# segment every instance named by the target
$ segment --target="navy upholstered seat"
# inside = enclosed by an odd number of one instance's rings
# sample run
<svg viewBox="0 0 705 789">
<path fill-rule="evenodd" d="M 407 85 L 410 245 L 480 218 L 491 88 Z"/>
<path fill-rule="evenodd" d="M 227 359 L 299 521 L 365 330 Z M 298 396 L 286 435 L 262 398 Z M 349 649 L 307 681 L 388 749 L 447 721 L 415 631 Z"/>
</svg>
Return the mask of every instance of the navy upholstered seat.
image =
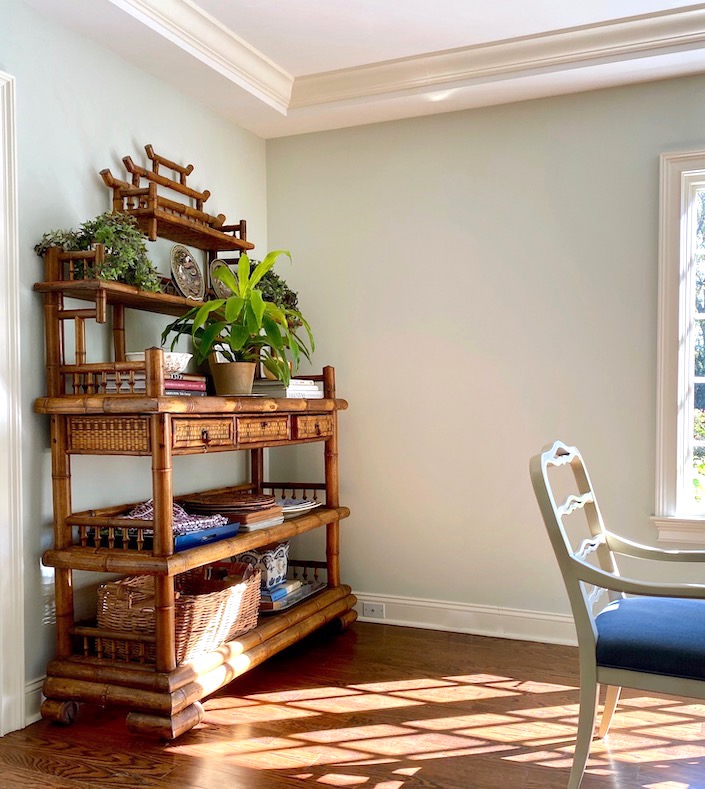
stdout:
<svg viewBox="0 0 705 789">
<path fill-rule="evenodd" d="M 664 675 L 689 679 L 705 680 L 705 600 L 655 597 L 635 597 L 621 599 L 610 604 L 595 618 L 598 634 L 596 649 L 596 659 L 599 666 Z"/>
<path fill-rule="evenodd" d="M 593 734 L 600 683 L 608 686 L 598 736 L 606 735 L 623 686 L 643 690 L 705 699 L 705 584 L 685 584 L 624 577 L 619 572 L 617 556 L 626 555 L 640 559 L 671 563 L 671 568 L 677 571 L 679 562 L 705 562 L 705 551 L 666 550 L 633 542 L 605 529 L 602 517 L 587 470 L 579 451 L 560 442 L 556 442 L 531 459 L 530 469 L 533 487 L 569 597 L 578 639 L 580 667 L 580 709 L 576 742 L 568 789 L 578 789 L 582 780 Z M 704 566 L 701 577 L 705 580 Z"/>
</svg>

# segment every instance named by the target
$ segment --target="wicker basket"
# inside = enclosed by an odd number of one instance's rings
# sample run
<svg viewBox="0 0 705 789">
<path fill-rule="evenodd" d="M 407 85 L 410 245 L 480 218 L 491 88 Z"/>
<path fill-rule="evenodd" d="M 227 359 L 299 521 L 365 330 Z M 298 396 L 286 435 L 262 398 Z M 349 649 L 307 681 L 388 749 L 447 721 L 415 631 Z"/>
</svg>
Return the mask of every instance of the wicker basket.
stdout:
<svg viewBox="0 0 705 789">
<path fill-rule="evenodd" d="M 175 623 L 175 643 L 177 664 L 214 649 L 257 625 L 260 596 L 260 571 L 244 563 L 223 562 L 209 565 L 183 573 L 176 578 Z M 98 590 L 97 624 L 100 629 L 153 637 L 155 629 L 154 579 L 150 576 L 134 576 L 103 584 Z M 125 661 L 154 662 L 156 651 L 154 643 L 146 643 L 131 639 L 101 638 L 97 639 L 98 652 L 106 657 Z"/>
</svg>

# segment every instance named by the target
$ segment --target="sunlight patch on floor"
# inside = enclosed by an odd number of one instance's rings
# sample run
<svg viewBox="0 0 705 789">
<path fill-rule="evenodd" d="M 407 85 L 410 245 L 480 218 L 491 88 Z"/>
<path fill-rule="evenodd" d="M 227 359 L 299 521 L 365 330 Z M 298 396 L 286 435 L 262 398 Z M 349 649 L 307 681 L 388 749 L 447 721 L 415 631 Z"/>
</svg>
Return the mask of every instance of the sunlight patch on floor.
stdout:
<svg viewBox="0 0 705 789">
<path fill-rule="evenodd" d="M 288 689 L 249 695 L 243 699 L 218 697 L 205 703 L 206 715 L 202 726 L 231 727 L 232 739 L 173 747 L 175 752 L 204 756 L 218 752 L 235 765 L 260 771 L 292 769 L 291 778 L 324 786 L 401 789 L 416 768 L 407 766 L 431 760 L 493 754 L 503 761 L 566 770 L 571 768 L 579 704 L 540 704 L 551 693 L 562 694 L 575 688 L 551 683 L 526 682 L 487 673 L 431 679 L 421 677 L 405 681 L 377 682 L 340 687 Z M 685 758 L 705 758 L 704 704 L 679 704 L 670 699 L 633 696 L 621 701 L 608 738 L 593 742 L 586 772 L 593 776 L 615 777 L 616 764 L 668 765 Z M 364 767 L 389 764 L 389 779 L 380 783 L 364 773 Z M 446 705 L 447 716 L 422 717 L 426 703 Z M 678 781 L 656 781 L 644 789 L 691 789 Z M 505 712 L 483 712 L 482 700 L 500 698 Z M 275 736 L 262 736 L 268 722 L 291 722 Z M 393 722 L 376 721 L 374 714 L 392 712 Z M 463 714 L 453 712 L 463 703 Z M 349 723 L 359 715 L 359 726 Z M 692 750 L 702 741 L 702 752 Z M 468 708 L 467 701 L 479 703 Z"/>
</svg>

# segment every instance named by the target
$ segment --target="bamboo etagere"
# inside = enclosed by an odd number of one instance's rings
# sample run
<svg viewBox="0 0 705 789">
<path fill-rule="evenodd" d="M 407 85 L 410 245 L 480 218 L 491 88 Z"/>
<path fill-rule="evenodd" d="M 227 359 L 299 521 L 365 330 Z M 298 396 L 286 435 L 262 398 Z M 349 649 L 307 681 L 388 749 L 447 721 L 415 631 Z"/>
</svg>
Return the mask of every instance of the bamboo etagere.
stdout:
<svg viewBox="0 0 705 789">
<path fill-rule="evenodd" d="M 143 292 L 129 286 L 83 277 L 102 250 L 69 254 L 52 247 L 45 256 L 46 277 L 34 287 L 44 298 L 48 395 L 35 400 L 35 411 L 50 416 L 54 517 L 54 546 L 43 555 L 44 564 L 55 568 L 56 655 L 47 668 L 42 716 L 70 724 L 80 702 L 116 705 L 127 710 L 127 726 L 132 731 L 173 740 L 202 720 L 202 700 L 237 676 L 332 620 L 345 627 L 357 618 L 350 587 L 341 583 L 339 565 L 339 522 L 350 514 L 338 501 L 338 458 L 337 413 L 348 405 L 336 397 L 334 368 L 323 369 L 324 398 L 315 400 L 226 397 L 165 396 L 161 349 L 148 349 L 142 362 L 125 361 L 125 319 L 130 309 L 178 316 L 195 302 L 176 296 Z M 261 617 L 256 628 L 209 652 L 177 664 L 175 642 L 175 581 L 181 573 L 318 528 L 325 529 L 325 557 L 311 560 L 312 571 L 328 579 L 324 590 L 284 612 Z M 259 492 L 276 488 L 319 498 L 323 506 L 275 526 L 174 552 L 172 471 L 174 458 L 181 455 L 244 450 L 249 453 L 249 479 L 235 481 L 232 488 Z M 153 502 L 152 539 L 134 549 L 114 538 L 131 503 L 83 512 L 73 512 L 71 458 L 75 454 L 150 457 Z M 94 621 L 75 620 L 72 575 L 76 570 L 154 576 L 156 632 L 152 635 L 105 631 Z M 264 480 L 264 453 L 271 448 L 302 443 L 319 443 L 324 453 L 324 481 L 278 484 Z M 112 338 L 114 362 L 87 363 L 86 321 L 105 324 Z M 125 659 L 101 651 L 100 644 L 117 639 L 138 642 Z M 139 376 L 147 382 L 141 393 L 128 385 L 118 394 L 106 393 L 106 378 L 130 383 Z M 89 536 L 107 533 L 107 544 L 91 542 Z M 77 308 L 64 303 L 69 299 L 89 304 Z M 210 244 L 209 230 L 202 239 L 202 249 Z"/>
</svg>

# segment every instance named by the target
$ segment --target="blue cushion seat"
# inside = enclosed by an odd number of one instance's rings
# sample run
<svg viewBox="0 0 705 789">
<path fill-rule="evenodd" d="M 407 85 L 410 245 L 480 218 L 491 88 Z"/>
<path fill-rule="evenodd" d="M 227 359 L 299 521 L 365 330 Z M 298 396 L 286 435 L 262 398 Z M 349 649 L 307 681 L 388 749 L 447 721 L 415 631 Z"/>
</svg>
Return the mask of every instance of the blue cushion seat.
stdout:
<svg viewBox="0 0 705 789">
<path fill-rule="evenodd" d="M 631 597 L 608 604 L 595 619 L 598 632 L 596 656 L 598 666 L 620 669 L 624 669 L 690 679 L 705 680 L 705 600 L 657 597 Z"/>
</svg>

